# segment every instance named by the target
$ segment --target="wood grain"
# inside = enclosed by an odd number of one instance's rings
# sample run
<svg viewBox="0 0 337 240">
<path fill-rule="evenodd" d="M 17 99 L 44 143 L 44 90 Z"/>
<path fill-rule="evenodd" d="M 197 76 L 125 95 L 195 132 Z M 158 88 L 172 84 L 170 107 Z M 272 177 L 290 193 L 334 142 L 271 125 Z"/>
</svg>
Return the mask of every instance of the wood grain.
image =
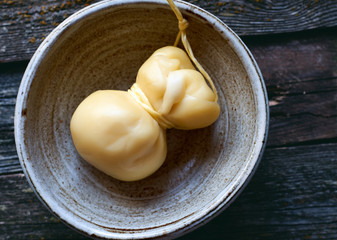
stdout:
<svg viewBox="0 0 337 240">
<path fill-rule="evenodd" d="M 14 111 L 15 107 L 16 97 L 21 79 L 24 71 L 27 65 L 27 62 L 19 62 L 21 63 L 0 64 L 0 175 L 5 174 L 15 173 L 22 172 L 21 167 L 18 161 L 17 154 L 15 146 L 14 133 Z"/>
<path fill-rule="evenodd" d="M 317 30 L 308 32 L 260 37 L 247 37 L 242 39 L 248 46 L 255 58 L 261 70 L 266 83 L 269 100 L 271 117 L 268 144 L 270 146 L 275 146 L 295 144 L 326 139 L 333 141 L 337 141 L 337 35 L 337 28 L 335 31 L 323 30 Z"/>
<path fill-rule="evenodd" d="M 337 0 L 326 0 L 322 1 L 314 0 L 290 1 L 260 0 L 187 0 L 190 2 L 207 10 L 217 16 L 237 33 L 242 36 L 247 35 L 253 35 L 292 32 L 300 31 L 310 29 L 332 27 L 337 25 Z M 98 2 L 98 0 L 64 0 L 60 1 L 56 0 L 0 0 L 0 62 L 4 62 L 26 60 L 30 59 L 32 55 L 44 38 L 60 23 L 70 15 L 90 4 Z"/>
</svg>

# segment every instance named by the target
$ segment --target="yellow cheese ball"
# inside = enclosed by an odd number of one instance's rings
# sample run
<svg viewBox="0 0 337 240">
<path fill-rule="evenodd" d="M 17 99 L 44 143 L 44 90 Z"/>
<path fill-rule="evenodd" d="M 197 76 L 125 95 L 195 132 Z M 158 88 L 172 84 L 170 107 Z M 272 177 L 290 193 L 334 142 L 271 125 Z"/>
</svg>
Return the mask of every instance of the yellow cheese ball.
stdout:
<svg viewBox="0 0 337 240">
<path fill-rule="evenodd" d="M 196 71 L 186 53 L 181 49 L 176 47 L 168 46 L 158 50 L 143 64 L 138 73 L 136 83 L 146 95 L 153 108 L 173 124 L 175 128 L 182 129 L 192 129 L 201 128 L 211 125 L 218 117 L 221 109 L 216 101 L 216 95 L 207 84 L 202 74 Z"/>
</svg>

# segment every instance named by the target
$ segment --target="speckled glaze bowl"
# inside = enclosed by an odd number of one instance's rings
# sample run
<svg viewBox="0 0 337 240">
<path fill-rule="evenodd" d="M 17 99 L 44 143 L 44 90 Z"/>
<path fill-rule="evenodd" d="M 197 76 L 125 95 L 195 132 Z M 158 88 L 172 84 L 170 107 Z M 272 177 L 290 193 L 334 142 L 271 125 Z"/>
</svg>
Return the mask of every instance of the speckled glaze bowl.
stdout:
<svg viewBox="0 0 337 240">
<path fill-rule="evenodd" d="M 158 48 L 173 44 L 178 30 L 177 20 L 165 1 L 144 0 L 103 1 L 85 8 L 70 17 L 56 28 L 40 46 L 31 60 L 24 75 L 18 94 L 15 116 L 15 137 L 19 159 L 27 178 L 37 195 L 47 208 L 64 222 L 84 234 L 101 239 L 120 239 L 175 238 L 190 231 L 207 222 L 227 207 L 242 190 L 252 176 L 261 158 L 266 139 L 268 124 L 268 108 L 266 91 L 261 74 L 256 63 L 247 48 L 232 30 L 211 14 L 193 5 L 181 1 L 175 2 L 190 24 L 187 34 L 196 57 L 212 77 L 218 90 L 221 115 L 215 124 L 207 128 L 191 131 L 171 130 L 167 131 L 168 151 L 166 162 L 155 174 L 143 180 L 135 182 L 121 182 L 106 175 L 86 163 L 77 153 L 72 142 L 69 125 L 72 114 L 80 102 L 93 91 L 100 89 L 113 89 L 126 90 L 131 86 L 142 63 Z"/>
</svg>

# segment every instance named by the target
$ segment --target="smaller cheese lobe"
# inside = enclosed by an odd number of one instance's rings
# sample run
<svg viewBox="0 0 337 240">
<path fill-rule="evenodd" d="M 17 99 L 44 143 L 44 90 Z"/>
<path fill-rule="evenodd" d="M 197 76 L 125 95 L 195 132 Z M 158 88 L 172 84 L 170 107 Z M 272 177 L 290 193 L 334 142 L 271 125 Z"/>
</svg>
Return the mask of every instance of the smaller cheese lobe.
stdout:
<svg viewBox="0 0 337 240">
<path fill-rule="evenodd" d="M 175 128 L 188 130 L 206 127 L 216 121 L 220 113 L 220 108 L 217 102 L 217 96 L 208 85 L 201 73 L 196 71 L 188 56 L 182 49 L 172 46 L 168 46 L 155 51 L 153 55 L 143 64 L 139 70 L 136 81 L 137 85 L 144 93 L 153 108 L 167 120 L 172 123 Z"/>
</svg>

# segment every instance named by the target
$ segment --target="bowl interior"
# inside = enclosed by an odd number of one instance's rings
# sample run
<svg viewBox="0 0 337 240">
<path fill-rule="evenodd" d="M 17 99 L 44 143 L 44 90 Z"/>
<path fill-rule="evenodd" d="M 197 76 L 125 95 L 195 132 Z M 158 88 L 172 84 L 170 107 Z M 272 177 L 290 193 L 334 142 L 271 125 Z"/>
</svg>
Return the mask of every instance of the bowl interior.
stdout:
<svg viewBox="0 0 337 240">
<path fill-rule="evenodd" d="M 148 3 L 121 4 L 105 3 L 104 7 L 91 6 L 91 12 L 80 15 L 77 20 L 59 27 L 60 31 L 54 31 L 51 38 L 47 39 L 48 48 L 38 56 L 40 60 L 30 66 L 23 79 L 26 89 L 21 91 L 25 97 L 22 103 L 23 109 L 21 119 L 24 140 L 20 146 L 21 160 L 27 175 L 39 196 L 48 207 L 64 221 L 86 234 L 109 238 L 121 238 L 158 236 L 182 230 L 190 221 L 197 221 L 202 216 L 206 216 L 221 204 L 230 200 L 233 189 L 246 179 L 248 165 L 256 162 L 251 157 L 259 123 L 257 119 L 258 105 L 251 78 L 240 58 L 223 34 L 193 11 L 182 10 L 183 14 L 190 24 L 187 31 L 188 37 L 196 57 L 212 77 L 218 90 L 221 115 L 215 124 L 207 128 L 191 131 L 171 130 L 167 131 L 168 147 L 168 155 L 165 163 L 155 174 L 143 180 L 135 182 L 123 182 L 113 179 L 87 164 L 77 153 L 72 142 L 69 127 L 71 116 L 78 104 L 93 91 L 100 89 L 113 89 L 126 90 L 134 83 L 138 69 L 147 58 L 158 48 L 173 44 L 178 30 L 178 23 L 173 13 L 166 4 Z"/>
</svg>

